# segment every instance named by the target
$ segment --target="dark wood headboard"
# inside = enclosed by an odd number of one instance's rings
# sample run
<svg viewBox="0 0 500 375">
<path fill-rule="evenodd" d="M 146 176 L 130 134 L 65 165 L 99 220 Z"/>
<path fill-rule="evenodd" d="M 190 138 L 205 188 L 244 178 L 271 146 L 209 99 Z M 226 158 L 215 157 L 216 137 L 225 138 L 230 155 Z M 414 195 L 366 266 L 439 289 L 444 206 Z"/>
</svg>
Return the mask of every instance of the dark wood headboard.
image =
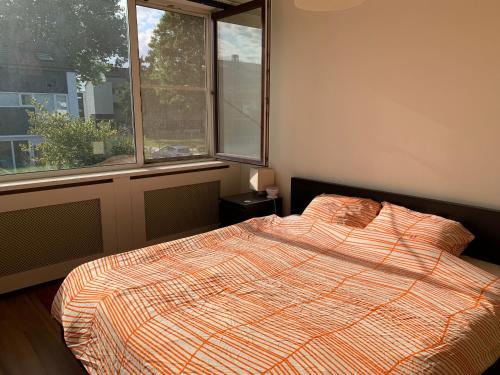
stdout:
<svg viewBox="0 0 500 375">
<path fill-rule="evenodd" d="M 386 201 L 420 212 L 434 214 L 460 222 L 475 235 L 475 239 L 469 246 L 463 254 L 500 265 L 500 211 L 425 198 L 399 194 L 395 193 L 323 182 L 293 177 L 291 181 L 291 214 L 301 214 L 305 208 L 315 196 L 324 193 L 366 198 L 381 202 Z"/>
</svg>

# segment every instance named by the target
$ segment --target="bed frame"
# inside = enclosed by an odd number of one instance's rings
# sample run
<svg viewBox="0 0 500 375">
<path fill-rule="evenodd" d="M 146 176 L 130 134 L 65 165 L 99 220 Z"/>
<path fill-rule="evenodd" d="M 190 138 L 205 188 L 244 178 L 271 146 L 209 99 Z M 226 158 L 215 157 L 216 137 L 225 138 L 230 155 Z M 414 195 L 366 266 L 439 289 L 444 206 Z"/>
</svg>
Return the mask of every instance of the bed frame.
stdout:
<svg viewBox="0 0 500 375">
<path fill-rule="evenodd" d="M 293 177 L 291 181 L 291 214 L 301 214 L 305 208 L 315 196 L 324 193 L 337 194 L 341 195 L 368 198 L 379 202 L 386 201 L 417 211 L 437 215 L 460 222 L 476 236 L 474 240 L 463 253 L 469 256 L 500 265 L 500 211 L 454 203 L 382 191 L 311 180 Z"/>
</svg>

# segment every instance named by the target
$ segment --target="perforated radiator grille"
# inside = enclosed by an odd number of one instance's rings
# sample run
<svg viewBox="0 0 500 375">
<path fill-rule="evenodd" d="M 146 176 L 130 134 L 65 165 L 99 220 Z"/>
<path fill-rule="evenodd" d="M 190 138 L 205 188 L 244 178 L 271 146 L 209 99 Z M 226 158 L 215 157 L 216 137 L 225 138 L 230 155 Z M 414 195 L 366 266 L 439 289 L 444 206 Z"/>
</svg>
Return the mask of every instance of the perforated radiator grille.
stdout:
<svg viewBox="0 0 500 375">
<path fill-rule="evenodd" d="M 209 226 L 217 225 L 219 221 L 219 215 L 218 208 L 220 188 L 220 181 L 212 182 L 144 192 L 145 202 L 146 236 L 148 241 Z"/>
<path fill-rule="evenodd" d="M 92 200 L 0 213 L 0 277 L 34 269 L 103 252 L 103 247 L 100 206 L 100 201 Z"/>
</svg>

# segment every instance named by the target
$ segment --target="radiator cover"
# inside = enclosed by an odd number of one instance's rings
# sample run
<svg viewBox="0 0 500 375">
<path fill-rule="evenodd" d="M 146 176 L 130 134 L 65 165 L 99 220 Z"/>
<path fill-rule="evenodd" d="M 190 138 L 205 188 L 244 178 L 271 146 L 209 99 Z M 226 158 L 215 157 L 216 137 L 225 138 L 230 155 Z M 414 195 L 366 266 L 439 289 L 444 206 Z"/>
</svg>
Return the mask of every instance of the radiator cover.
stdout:
<svg viewBox="0 0 500 375">
<path fill-rule="evenodd" d="M 220 181 L 182 186 L 158 190 L 146 191 L 144 194 L 144 201 L 146 232 L 146 239 L 149 241 L 181 233 L 218 225 L 219 221 L 219 209 Z"/>
<path fill-rule="evenodd" d="M 0 213 L 0 277 L 6 276 L 54 264 L 85 257 L 103 252 L 103 242 L 101 220 L 100 203 L 99 199 L 82 201 Z"/>
</svg>

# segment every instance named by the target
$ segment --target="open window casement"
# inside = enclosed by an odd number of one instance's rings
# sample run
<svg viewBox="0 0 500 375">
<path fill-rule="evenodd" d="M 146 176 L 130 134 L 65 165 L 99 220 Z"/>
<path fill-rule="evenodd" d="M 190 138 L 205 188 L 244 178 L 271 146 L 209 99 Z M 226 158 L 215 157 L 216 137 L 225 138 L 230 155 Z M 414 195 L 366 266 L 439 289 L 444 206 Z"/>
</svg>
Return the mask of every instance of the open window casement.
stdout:
<svg viewBox="0 0 500 375">
<path fill-rule="evenodd" d="M 269 102 L 269 0 L 256 0 L 212 14 L 214 42 L 214 92 L 215 150 L 217 158 L 258 165 L 267 165 L 268 157 L 268 124 Z"/>
</svg>

